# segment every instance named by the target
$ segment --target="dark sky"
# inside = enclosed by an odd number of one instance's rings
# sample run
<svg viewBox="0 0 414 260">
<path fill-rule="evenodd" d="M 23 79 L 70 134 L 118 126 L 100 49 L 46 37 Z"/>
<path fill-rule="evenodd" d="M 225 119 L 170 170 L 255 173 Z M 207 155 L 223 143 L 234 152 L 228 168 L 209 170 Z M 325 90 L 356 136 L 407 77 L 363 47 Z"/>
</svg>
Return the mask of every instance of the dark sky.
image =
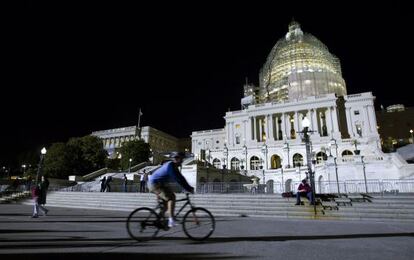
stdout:
<svg viewBox="0 0 414 260">
<path fill-rule="evenodd" d="M 99 2 L 92 4 L 69 1 L 25 1 L 8 21 L 3 37 L 4 65 L 0 106 L 2 147 L 0 151 L 0 165 L 11 162 L 19 153 L 73 137 L 87 135 L 93 131 L 137 124 L 137 113 L 140 106 L 143 112 L 142 125 L 149 125 L 178 137 L 188 137 L 193 130 L 223 128 L 225 111 L 239 109 L 245 77 L 257 84 L 259 71 L 272 47 L 287 31 L 287 26 L 293 17 L 301 24 L 303 30 L 316 36 L 340 59 L 348 93 L 372 91 L 377 98 L 377 106 L 398 103 L 412 106 L 410 65 L 412 28 L 409 24 L 409 8 L 398 2 L 364 4 L 360 1 L 353 3 L 331 4 L 337 1 L 295 1 L 294 5 L 281 5 L 264 3 L 244 4 L 237 2 L 225 5 L 208 1 L 197 4 L 158 3 L 133 5 Z"/>
</svg>

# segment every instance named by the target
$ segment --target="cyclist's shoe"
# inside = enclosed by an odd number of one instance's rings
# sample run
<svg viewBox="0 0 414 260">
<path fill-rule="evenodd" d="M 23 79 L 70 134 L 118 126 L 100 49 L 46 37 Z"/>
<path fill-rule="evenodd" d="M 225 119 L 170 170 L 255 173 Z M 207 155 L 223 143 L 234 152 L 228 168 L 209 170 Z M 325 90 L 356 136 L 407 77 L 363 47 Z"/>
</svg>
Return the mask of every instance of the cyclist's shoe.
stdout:
<svg viewBox="0 0 414 260">
<path fill-rule="evenodd" d="M 171 228 L 177 226 L 177 225 L 174 219 L 170 218 L 168 221 L 168 227 Z"/>
</svg>

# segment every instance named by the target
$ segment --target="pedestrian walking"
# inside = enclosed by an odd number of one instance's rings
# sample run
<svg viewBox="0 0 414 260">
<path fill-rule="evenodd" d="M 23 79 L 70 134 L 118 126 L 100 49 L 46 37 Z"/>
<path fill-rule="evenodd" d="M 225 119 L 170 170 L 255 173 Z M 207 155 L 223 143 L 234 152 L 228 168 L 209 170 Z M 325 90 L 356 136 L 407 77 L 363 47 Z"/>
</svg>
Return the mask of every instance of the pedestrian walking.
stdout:
<svg viewBox="0 0 414 260">
<path fill-rule="evenodd" d="M 147 174 L 145 169 L 144 169 L 140 179 L 140 192 L 141 192 L 145 193 L 146 191 L 146 182 L 148 178 L 148 174 Z"/>
<path fill-rule="evenodd" d="M 124 174 L 123 181 L 123 191 L 126 192 L 127 192 L 127 188 L 128 180 L 126 174 Z"/>
<path fill-rule="evenodd" d="M 105 186 L 105 190 L 106 192 L 110 192 L 111 190 L 110 182 L 112 181 L 112 176 L 108 176 L 107 180 L 106 178 Z"/>
<path fill-rule="evenodd" d="M 106 176 L 105 176 L 100 180 L 101 184 L 101 187 L 100 192 L 104 192 L 106 187 Z"/>
</svg>

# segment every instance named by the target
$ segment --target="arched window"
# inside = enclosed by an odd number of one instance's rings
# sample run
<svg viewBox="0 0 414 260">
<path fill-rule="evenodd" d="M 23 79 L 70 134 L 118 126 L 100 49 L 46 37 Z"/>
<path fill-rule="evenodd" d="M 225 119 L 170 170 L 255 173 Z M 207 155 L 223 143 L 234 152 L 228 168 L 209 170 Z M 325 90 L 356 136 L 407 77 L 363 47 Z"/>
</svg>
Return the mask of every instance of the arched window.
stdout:
<svg viewBox="0 0 414 260">
<path fill-rule="evenodd" d="M 349 156 L 354 154 L 352 152 L 348 150 L 344 150 L 342 153 L 342 156 Z"/>
<path fill-rule="evenodd" d="M 260 169 L 260 159 L 258 157 L 254 156 L 252 156 L 250 160 L 250 169 L 252 170 L 256 170 Z"/>
<path fill-rule="evenodd" d="M 296 167 L 303 166 L 303 156 L 301 154 L 297 153 L 293 155 L 293 167 Z"/>
<path fill-rule="evenodd" d="M 240 168 L 240 163 L 239 159 L 238 159 L 235 157 L 234 156 L 231 160 L 231 170 L 239 170 Z"/>
<path fill-rule="evenodd" d="M 316 154 L 317 164 L 323 163 L 322 162 L 327 160 L 327 156 L 326 153 L 322 152 L 320 152 Z"/>
<path fill-rule="evenodd" d="M 281 160 L 280 156 L 279 156 L 275 154 L 276 155 L 272 155 L 271 160 L 271 169 L 276 169 L 281 168 Z"/>
<path fill-rule="evenodd" d="M 213 167 L 218 168 L 216 169 L 221 169 L 221 163 L 219 159 L 215 158 L 213 161 Z"/>
</svg>

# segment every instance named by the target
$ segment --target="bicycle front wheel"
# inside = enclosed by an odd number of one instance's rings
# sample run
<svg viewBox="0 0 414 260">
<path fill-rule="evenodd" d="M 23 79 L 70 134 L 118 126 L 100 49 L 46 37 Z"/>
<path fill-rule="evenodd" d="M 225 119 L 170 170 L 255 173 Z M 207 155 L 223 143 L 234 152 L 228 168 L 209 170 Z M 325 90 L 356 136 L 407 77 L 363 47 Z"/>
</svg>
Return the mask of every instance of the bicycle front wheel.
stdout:
<svg viewBox="0 0 414 260">
<path fill-rule="evenodd" d="M 211 236 L 215 229 L 215 221 L 213 215 L 207 210 L 203 208 L 198 207 L 192 209 L 185 214 L 183 218 L 183 229 L 185 234 L 190 238 L 194 240 L 201 241 L 206 239 Z"/>
<path fill-rule="evenodd" d="M 127 230 L 130 237 L 138 241 L 146 241 L 151 239 L 155 237 L 159 230 L 160 223 L 160 219 L 157 213 L 152 209 L 144 207 L 135 210 L 131 212 L 127 220 Z"/>
</svg>

